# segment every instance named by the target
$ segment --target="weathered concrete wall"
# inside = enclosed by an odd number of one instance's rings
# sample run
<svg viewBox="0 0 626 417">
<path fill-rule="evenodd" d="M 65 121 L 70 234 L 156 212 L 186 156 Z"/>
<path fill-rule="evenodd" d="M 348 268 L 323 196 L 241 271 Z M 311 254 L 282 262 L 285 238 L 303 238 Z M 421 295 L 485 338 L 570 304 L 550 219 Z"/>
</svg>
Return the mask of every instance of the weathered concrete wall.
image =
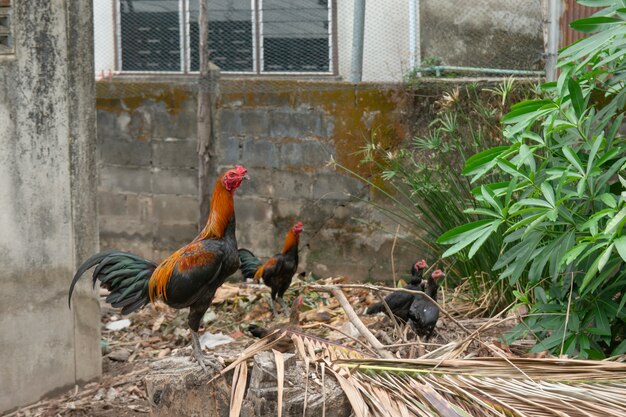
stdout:
<svg viewBox="0 0 626 417">
<path fill-rule="evenodd" d="M 222 79 L 218 113 L 217 140 L 214 159 L 216 173 L 237 163 L 245 165 L 252 178 L 236 193 L 237 233 L 240 247 L 248 247 L 263 258 L 281 250 L 285 233 L 296 220 L 301 220 L 305 226 L 301 241 L 302 269 L 324 276 L 343 274 L 355 279 L 390 278 L 390 250 L 393 237 L 376 230 L 383 221 L 366 203 L 356 200 L 353 196 L 368 200 L 370 190 L 361 182 L 326 165 L 331 156 L 348 167 L 358 169 L 358 151 L 372 133 L 383 129 L 392 142 L 406 139 L 407 129 L 402 120 L 410 105 L 400 86 L 361 85 L 338 83 Z M 101 169 L 99 192 L 102 248 L 113 247 L 135 251 L 158 260 L 194 237 L 198 213 L 195 142 L 195 95 L 193 85 L 173 82 L 155 84 L 115 81 L 98 83 L 98 134 Z M 396 251 L 397 260 L 413 258 L 400 243 Z M 371 226 L 364 225 L 358 218 L 371 222 Z"/>
<path fill-rule="evenodd" d="M 81 286 L 75 296 L 72 311 L 67 306 L 68 285 L 79 261 L 97 249 L 97 235 L 94 150 L 95 138 L 92 20 L 91 3 L 66 0 L 12 1 L 15 55 L 0 56 L 0 228 L 0 383 L 0 412 L 35 401 L 45 394 L 98 376 L 101 371 L 99 339 L 99 310 L 97 301 L 86 287 Z"/>
<path fill-rule="evenodd" d="M 420 20 L 421 58 L 438 57 L 447 65 L 492 68 L 525 69 L 536 69 L 541 70 L 543 66 L 542 55 L 544 51 L 543 30 L 543 22 L 541 0 L 514 1 L 510 0 L 486 0 L 466 2 L 453 0 L 420 0 Z M 535 63 L 535 68 L 529 68 L 531 63 Z"/>
</svg>

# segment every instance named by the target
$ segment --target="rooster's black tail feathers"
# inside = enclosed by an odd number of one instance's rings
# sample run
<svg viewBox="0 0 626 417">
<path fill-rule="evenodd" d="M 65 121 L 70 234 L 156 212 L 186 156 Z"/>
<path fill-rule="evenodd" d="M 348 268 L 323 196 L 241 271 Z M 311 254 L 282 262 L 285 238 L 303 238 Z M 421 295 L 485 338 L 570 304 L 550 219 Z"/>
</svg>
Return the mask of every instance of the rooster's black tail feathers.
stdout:
<svg viewBox="0 0 626 417">
<path fill-rule="evenodd" d="M 121 314 L 126 314 L 134 311 L 149 303 L 148 286 L 149 280 L 157 265 L 151 261 L 130 253 L 111 250 L 97 254 L 90 258 L 81 265 L 75 275 L 70 286 L 68 297 L 68 304 L 70 304 L 73 291 L 78 279 L 91 267 L 96 266 L 92 276 L 93 288 L 96 284 L 96 280 L 100 280 L 100 286 L 110 291 L 106 301 L 116 308 L 122 308 Z"/>
<path fill-rule="evenodd" d="M 240 269 L 242 273 L 244 281 L 249 278 L 253 278 L 256 272 L 262 263 L 251 251 L 242 248 L 238 250 L 239 254 L 240 264 Z"/>
</svg>

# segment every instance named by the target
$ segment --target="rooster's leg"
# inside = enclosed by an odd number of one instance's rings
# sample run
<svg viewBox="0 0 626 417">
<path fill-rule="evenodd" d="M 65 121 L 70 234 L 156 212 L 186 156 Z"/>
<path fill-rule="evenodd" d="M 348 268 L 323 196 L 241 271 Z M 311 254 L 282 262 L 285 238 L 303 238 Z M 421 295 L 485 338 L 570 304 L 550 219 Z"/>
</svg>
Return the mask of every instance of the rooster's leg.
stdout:
<svg viewBox="0 0 626 417">
<path fill-rule="evenodd" d="M 199 339 L 198 333 L 194 331 L 191 331 L 192 337 L 192 358 L 196 360 L 206 375 L 208 372 L 206 365 L 208 365 L 212 368 L 217 372 L 220 372 L 222 368 L 215 360 L 204 355 L 201 346 Z"/>
<path fill-rule="evenodd" d="M 283 296 L 279 297 L 278 296 L 278 301 L 281 306 L 282 306 L 283 312 L 286 316 L 290 316 L 290 309 L 282 297 Z"/>
<path fill-rule="evenodd" d="M 191 330 L 192 338 L 192 354 L 204 372 L 208 373 L 207 369 L 204 363 L 204 355 L 202 351 L 197 332 Z"/>
<path fill-rule="evenodd" d="M 274 299 L 270 297 L 270 299 L 269 303 L 272 313 L 272 317 L 276 317 L 276 313 Z"/>
<path fill-rule="evenodd" d="M 222 367 L 213 359 L 208 359 L 203 353 L 198 334 L 201 319 L 209 307 L 213 294 L 210 294 L 210 297 L 206 297 L 190 307 L 190 311 L 188 321 L 192 337 L 192 353 L 191 358 L 196 360 L 204 372 L 208 373 L 206 365 L 208 365 L 217 371 L 220 371 Z"/>
</svg>

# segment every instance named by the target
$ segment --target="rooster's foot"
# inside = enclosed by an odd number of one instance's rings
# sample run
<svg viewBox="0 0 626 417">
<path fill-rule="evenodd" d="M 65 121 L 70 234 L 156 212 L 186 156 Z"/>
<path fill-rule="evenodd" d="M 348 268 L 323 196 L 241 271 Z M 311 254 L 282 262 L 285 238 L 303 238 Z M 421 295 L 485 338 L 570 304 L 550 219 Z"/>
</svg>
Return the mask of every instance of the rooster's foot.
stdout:
<svg viewBox="0 0 626 417">
<path fill-rule="evenodd" d="M 192 360 L 194 360 L 198 363 L 205 374 L 209 374 L 207 367 L 207 365 L 212 368 L 215 372 L 219 372 L 222 370 L 222 366 L 214 359 L 207 357 L 203 354 L 198 335 L 195 331 L 192 331 L 192 354 L 190 358 Z"/>
</svg>

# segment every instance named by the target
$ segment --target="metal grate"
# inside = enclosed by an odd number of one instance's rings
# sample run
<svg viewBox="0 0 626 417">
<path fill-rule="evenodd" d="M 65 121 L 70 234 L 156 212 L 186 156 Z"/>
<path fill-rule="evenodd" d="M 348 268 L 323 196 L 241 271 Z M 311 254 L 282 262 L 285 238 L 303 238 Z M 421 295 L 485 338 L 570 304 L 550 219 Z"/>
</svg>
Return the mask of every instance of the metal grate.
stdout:
<svg viewBox="0 0 626 417">
<path fill-rule="evenodd" d="M 256 14 L 253 3 L 249 0 L 209 0 L 208 5 L 209 32 L 208 38 L 209 59 L 224 72 L 236 72 L 251 73 L 256 71 L 255 58 L 256 43 L 254 18 Z M 199 52 L 198 1 L 192 0 L 189 3 L 189 34 L 190 70 L 194 72 L 199 71 Z"/>
<path fill-rule="evenodd" d="M 0 54 L 9 54 L 13 53 L 13 43 L 11 27 L 11 4 L 10 0 L 0 0 Z"/>
<path fill-rule="evenodd" d="M 325 0 L 264 0 L 262 4 L 260 23 L 260 32 L 262 68 L 265 72 L 330 72 L 330 25 L 329 2 Z"/>
<path fill-rule="evenodd" d="M 210 60 L 221 68 L 222 72 L 247 73 L 312 73 L 327 74 L 332 72 L 331 28 L 332 14 L 329 0 L 208 0 Z M 130 72 L 195 72 L 199 70 L 199 55 L 198 0 L 114 0 L 117 35 L 115 42 L 118 60 L 115 71 Z M 95 19 L 97 28 L 101 16 L 96 15 Z"/>
</svg>

